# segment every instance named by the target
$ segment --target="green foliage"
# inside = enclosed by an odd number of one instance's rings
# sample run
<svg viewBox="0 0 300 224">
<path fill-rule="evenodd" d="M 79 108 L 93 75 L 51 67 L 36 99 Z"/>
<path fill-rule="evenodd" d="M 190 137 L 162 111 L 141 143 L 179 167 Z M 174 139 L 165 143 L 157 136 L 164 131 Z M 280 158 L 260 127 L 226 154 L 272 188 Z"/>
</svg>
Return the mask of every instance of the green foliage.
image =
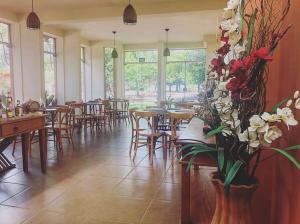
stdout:
<svg viewBox="0 0 300 224">
<path fill-rule="evenodd" d="M 206 134 L 206 138 L 208 138 L 220 133 L 221 133 L 224 128 L 226 128 L 226 126 L 220 125 L 219 127 L 215 129 L 210 131 Z"/>
<path fill-rule="evenodd" d="M 224 168 L 225 160 L 224 148 L 219 148 L 218 151 L 218 165 L 221 172 L 222 172 L 223 168 Z"/>
<path fill-rule="evenodd" d="M 257 12 L 257 8 L 251 16 L 249 23 L 249 28 L 247 40 L 246 51 L 246 55 L 249 56 L 252 48 L 253 37 L 254 29 L 255 21 Z"/>
<path fill-rule="evenodd" d="M 230 186 L 233 181 L 240 170 L 243 166 L 244 164 L 245 163 L 239 160 L 235 162 L 231 168 L 230 168 L 228 173 L 226 174 L 224 184 L 224 190 L 227 195 L 229 192 Z"/>
<path fill-rule="evenodd" d="M 277 151 L 275 152 L 279 153 L 285 157 L 291 162 L 292 162 L 293 166 L 294 164 L 299 171 L 300 169 L 300 164 L 294 157 L 284 150 L 276 148 L 269 148 L 272 150 Z M 295 146 L 287 148 L 285 149 L 288 150 L 286 149 L 291 150 L 300 149 L 300 148 L 299 144 L 298 146 Z"/>
<path fill-rule="evenodd" d="M 281 107 L 283 104 L 288 103 L 286 102 L 290 99 L 289 98 L 285 98 L 285 99 L 281 101 L 274 106 L 271 111 L 271 114 L 276 113 L 277 109 Z"/>
</svg>

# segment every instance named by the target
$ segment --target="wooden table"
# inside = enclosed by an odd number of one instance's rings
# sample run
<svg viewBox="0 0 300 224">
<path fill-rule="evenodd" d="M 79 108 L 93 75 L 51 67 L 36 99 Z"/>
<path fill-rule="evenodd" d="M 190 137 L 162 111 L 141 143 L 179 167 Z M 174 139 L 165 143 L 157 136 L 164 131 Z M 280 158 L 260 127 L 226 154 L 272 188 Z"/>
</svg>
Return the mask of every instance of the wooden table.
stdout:
<svg viewBox="0 0 300 224">
<path fill-rule="evenodd" d="M 40 160 L 41 158 L 41 169 L 43 173 L 46 173 L 47 167 L 47 130 L 45 127 L 45 116 L 40 114 L 30 114 L 18 117 L 3 119 L 0 122 L 0 139 L 5 139 L 1 142 L 7 143 L 16 136 L 21 135 L 22 143 L 22 148 L 23 168 L 24 172 L 28 172 L 28 162 L 30 138 L 30 133 L 33 131 L 38 130 L 39 132 Z M 15 167 L 14 165 L 10 163 L 8 159 L 4 156 L 3 152 L 8 145 L 3 143 L 0 152 L 0 162 L 1 166 L 0 168 L 0 172 Z"/>
<path fill-rule="evenodd" d="M 215 138 L 205 138 L 203 131 L 204 122 L 197 118 L 193 118 L 190 123 L 187 127 L 182 133 L 176 142 L 176 144 L 182 145 L 202 143 L 210 145 L 215 145 Z M 181 166 L 182 164 L 181 179 L 181 224 L 191 224 L 190 207 L 190 191 L 191 187 L 190 178 L 190 170 L 188 170 L 188 163 L 189 159 L 185 158 L 180 161 Z M 207 166 L 216 167 L 217 165 L 215 161 L 210 157 L 206 155 L 202 155 L 197 158 L 193 164 L 196 167 L 203 166 Z M 185 150 L 182 154 L 186 154 L 190 150 Z"/>
</svg>

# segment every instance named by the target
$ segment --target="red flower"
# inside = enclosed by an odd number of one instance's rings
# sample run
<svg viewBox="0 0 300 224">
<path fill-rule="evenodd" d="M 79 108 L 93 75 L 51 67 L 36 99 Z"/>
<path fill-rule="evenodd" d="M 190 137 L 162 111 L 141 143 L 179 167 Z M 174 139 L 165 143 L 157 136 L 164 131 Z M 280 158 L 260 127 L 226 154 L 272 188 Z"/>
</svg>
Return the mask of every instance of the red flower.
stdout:
<svg viewBox="0 0 300 224">
<path fill-rule="evenodd" d="M 266 60 L 271 60 L 273 59 L 272 56 L 269 55 L 269 49 L 265 47 L 263 47 L 259 49 L 253 52 L 252 52 L 250 57 L 263 59 Z"/>
<path fill-rule="evenodd" d="M 224 56 L 230 51 L 230 47 L 231 45 L 227 43 L 224 44 L 224 45 L 217 50 L 217 53 L 223 56 Z"/>
</svg>

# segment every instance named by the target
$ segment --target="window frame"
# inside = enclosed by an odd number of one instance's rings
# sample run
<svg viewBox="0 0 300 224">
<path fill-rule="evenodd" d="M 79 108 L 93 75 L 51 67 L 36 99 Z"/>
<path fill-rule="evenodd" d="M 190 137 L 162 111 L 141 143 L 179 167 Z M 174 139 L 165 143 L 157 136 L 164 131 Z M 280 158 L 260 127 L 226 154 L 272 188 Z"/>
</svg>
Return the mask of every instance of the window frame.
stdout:
<svg viewBox="0 0 300 224">
<path fill-rule="evenodd" d="M 80 89 L 81 99 L 84 101 L 86 101 L 86 47 L 81 45 L 80 48 L 80 59 L 81 69 L 80 86 L 81 87 Z"/>
<path fill-rule="evenodd" d="M 5 45 L 9 50 L 9 55 L 10 79 L 10 95 L 13 99 L 15 98 L 14 87 L 14 78 L 13 61 L 13 52 L 12 41 L 12 37 L 11 24 L 0 20 L 0 23 L 4 24 L 8 26 L 8 43 L 6 42 L 0 41 L 0 44 Z"/>
<path fill-rule="evenodd" d="M 104 76 L 104 97 L 107 98 L 110 96 L 107 96 L 107 91 L 106 86 L 107 82 L 106 69 L 106 63 L 105 59 L 106 49 L 112 49 L 114 48 L 110 46 L 107 46 L 103 47 L 104 60 L 103 60 Z M 116 89 L 115 82 L 115 65 L 113 57 L 112 59 L 112 63 L 113 67 L 112 70 L 113 86 L 113 98 L 116 97 L 115 94 L 116 92 L 115 87 Z"/>
</svg>

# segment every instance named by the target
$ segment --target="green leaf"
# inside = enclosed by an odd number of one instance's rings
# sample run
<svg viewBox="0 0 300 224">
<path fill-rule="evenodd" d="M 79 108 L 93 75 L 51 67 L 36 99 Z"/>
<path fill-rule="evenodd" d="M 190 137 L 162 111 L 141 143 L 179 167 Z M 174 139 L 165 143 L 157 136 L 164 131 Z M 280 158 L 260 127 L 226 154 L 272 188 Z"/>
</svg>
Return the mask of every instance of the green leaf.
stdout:
<svg viewBox="0 0 300 224">
<path fill-rule="evenodd" d="M 234 164 L 230 169 L 228 173 L 225 178 L 224 185 L 225 194 L 226 193 L 228 194 L 229 193 L 229 189 L 231 184 L 239 171 L 244 164 L 245 163 L 239 160 L 234 163 Z"/>
<path fill-rule="evenodd" d="M 226 173 L 225 177 L 227 175 L 233 165 L 233 161 L 231 160 L 227 160 L 226 169 Z"/>
<path fill-rule="evenodd" d="M 250 52 L 252 47 L 253 37 L 254 29 L 255 21 L 257 12 L 257 8 L 252 15 L 251 15 L 249 23 L 249 28 L 247 40 L 246 51 L 246 55 L 249 56 L 250 54 Z"/>
<path fill-rule="evenodd" d="M 182 146 L 179 151 L 179 153 L 180 153 L 185 150 L 188 149 L 190 149 L 199 144 L 188 144 L 183 146 Z"/>
<path fill-rule="evenodd" d="M 216 150 L 215 149 L 210 147 L 203 144 L 200 144 L 195 146 L 191 149 L 193 150 L 189 152 L 182 157 L 183 159 L 189 156 L 195 156 L 202 153 L 216 152 Z"/>
<path fill-rule="evenodd" d="M 299 150 L 300 149 L 300 145 L 294 145 L 296 146 L 291 146 L 284 149 L 286 151 L 295 150 Z"/>
<path fill-rule="evenodd" d="M 283 150 L 276 148 L 269 148 L 281 154 L 287 158 L 289 160 L 300 170 L 300 163 L 291 155 L 287 152 Z"/>
<path fill-rule="evenodd" d="M 190 169 L 194 162 L 197 157 L 195 156 L 193 156 L 189 161 L 188 165 L 186 169 L 186 171 L 187 173 L 189 169 Z"/>
<path fill-rule="evenodd" d="M 221 173 L 224 167 L 225 158 L 224 157 L 224 148 L 219 148 L 218 151 L 218 163 Z"/>
<path fill-rule="evenodd" d="M 221 133 L 224 128 L 226 128 L 226 126 L 222 125 L 219 126 L 219 127 L 215 129 L 210 131 L 206 134 L 206 138 L 212 137 L 213 136 L 219 133 Z"/>
<path fill-rule="evenodd" d="M 270 114 L 276 113 L 277 109 L 283 105 L 283 104 L 288 103 L 286 102 L 290 99 L 289 98 L 285 98 L 285 99 L 276 104 L 272 109 L 270 113 L 272 113 Z"/>
</svg>

